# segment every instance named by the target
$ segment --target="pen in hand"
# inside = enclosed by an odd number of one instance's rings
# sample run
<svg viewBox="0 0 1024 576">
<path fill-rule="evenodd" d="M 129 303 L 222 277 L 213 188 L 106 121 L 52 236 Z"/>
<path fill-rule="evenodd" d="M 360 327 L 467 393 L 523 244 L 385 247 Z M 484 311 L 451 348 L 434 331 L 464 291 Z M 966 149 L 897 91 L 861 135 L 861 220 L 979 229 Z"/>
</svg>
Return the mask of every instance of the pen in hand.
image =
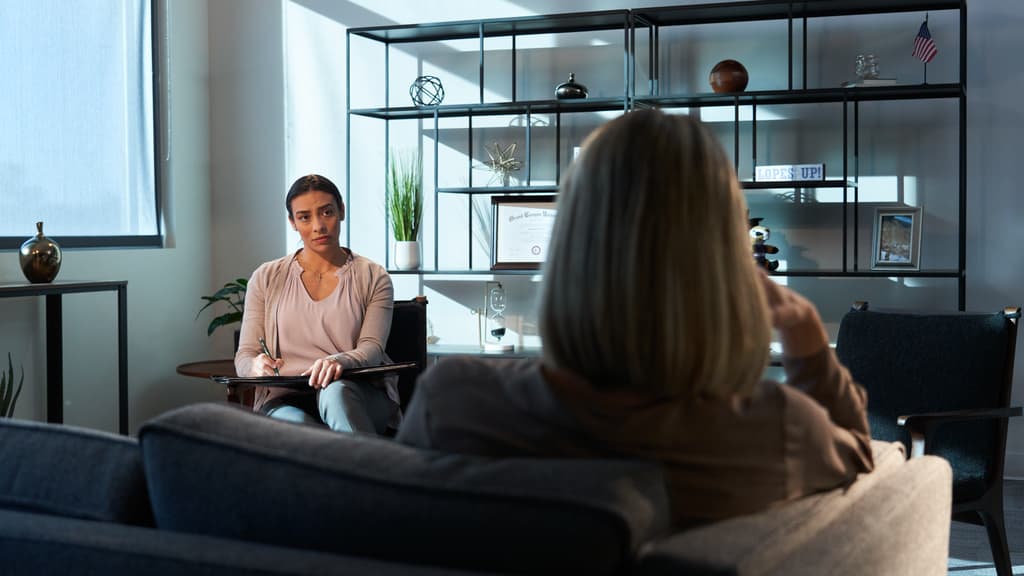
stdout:
<svg viewBox="0 0 1024 576">
<path fill-rule="evenodd" d="M 259 342 L 261 346 L 262 350 L 265 355 L 272 360 L 274 359 L 269 350 L 265 341 L 264 337 L 259 337 Z M 280 376 L 279 369 L 275 366 L 274 370 L 275 376 Z"/>
</svg>

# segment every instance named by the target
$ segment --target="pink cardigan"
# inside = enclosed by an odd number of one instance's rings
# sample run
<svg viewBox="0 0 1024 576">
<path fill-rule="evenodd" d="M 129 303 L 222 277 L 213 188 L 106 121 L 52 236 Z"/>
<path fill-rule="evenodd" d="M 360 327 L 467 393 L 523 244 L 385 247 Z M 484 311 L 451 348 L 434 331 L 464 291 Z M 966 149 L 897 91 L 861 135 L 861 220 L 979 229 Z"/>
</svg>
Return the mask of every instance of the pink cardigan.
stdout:
<svg viewBox="0 0 1024 576">
<path fill-rule="evenodd" d="M 353 349 L 340 351 L 333 355 L 346 368 L 379 364 L 389 361 L 384 351 L 389 334 L 393 307 L 393 287 L 390 277 L 382 266 L 364 257 L 352 253 L 351 260 L 340 270 L 340 280 L 350 295 L 347 299 L 353 316 L 362 319 L 359 337 Z M 278 317 L 279 303 L 289 269 L 298 252 L 263 264 L 254 271 L 248 283 L 238 351 L 235 356 L 236 373 L 242 376 L 251 375 L 253 361 L 262 351 L 258 341 L 259 336 L 265 337 L 268 347 L 276 356 L 280 356 Z M 273 398 L 289 393 L 288 389 L 257 387 L 253 410 L 259 411 L 266 402 Z M 393 378 L 386 382 L 388 397 L 398 403 L 398 394 Z"/>
</svg>

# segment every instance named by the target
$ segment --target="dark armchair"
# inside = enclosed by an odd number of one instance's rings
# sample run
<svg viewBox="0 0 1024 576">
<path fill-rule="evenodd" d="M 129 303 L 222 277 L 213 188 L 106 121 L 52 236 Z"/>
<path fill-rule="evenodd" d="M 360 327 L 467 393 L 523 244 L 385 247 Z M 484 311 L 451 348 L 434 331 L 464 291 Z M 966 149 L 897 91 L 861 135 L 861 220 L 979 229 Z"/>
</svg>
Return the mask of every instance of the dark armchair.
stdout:
<svg viewBox="0 0 1024 576">
<path fill-rule="evenodd" d="M 836 349 L 839 359 L 868 391 L 868 415 L 873 439 L 904 442 L 910 455 L 933 454 L 946 458 L 953 467 L 953 520 L 985 525 L 998 575 L 1009 576 L 1011 571 L 1003 513 L 1003 477 L 1008 417 L 1021 416 L 1021 407 L 1010 407 L 1016 335 L 1020 308 L 1009 308 L 994 314 L 953 313 L 927 314 L 868 310 L 867 303 L 859 303 L 841 320 Z"/>
<path fill-rule="evenodd" d="M 426 312 L 427 298 L 423 296 L 418 296 L 410 300 L 395 300 L 389 338 L 384 351 L 393 362 L 416 361 L 419 369 L 401 371 L 398 384 L 401 407 L 405 410 L 411 398 L 416 380 L 427 364 L 427 316 Z"/>
</svg>

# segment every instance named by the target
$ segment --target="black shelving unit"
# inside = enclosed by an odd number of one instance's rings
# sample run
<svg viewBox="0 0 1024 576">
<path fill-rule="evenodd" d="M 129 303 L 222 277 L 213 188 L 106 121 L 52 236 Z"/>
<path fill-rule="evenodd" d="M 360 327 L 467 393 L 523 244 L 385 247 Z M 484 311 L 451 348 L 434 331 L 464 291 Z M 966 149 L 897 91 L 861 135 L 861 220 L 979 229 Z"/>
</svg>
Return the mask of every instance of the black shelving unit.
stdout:
<svg viewBox="0 0 1024 576">
<path fill-rule="evenodd" d="M 468 232 L 467 247 L 469 270 L 441 270 L 437 237 L 439 226 L 439 199 L 441 195 L 517 195 L 550 194 L 557 191 L 557 186 L 531 186 L 531 139 L 533 127 L 530 117 L 537 114 L 554 114 L 556 141 L 560 138 L 563 115 L 589 112 L 628 111 L 632 96 L 630 78 L 634 61 L 627 47 L 632 30 L 629 9 L 512 18 L 349 29 L 347 41 L 349 71 L 351 63 L 352 36 L 356 36 L 384 44 L 385 53 L 384 88 L 385 102 L 383 107 L 352 109 L 350 93 L 347 97 L 349 119 L 354 115 L 386 121 L 416 119 L 432 121 L 434 138 L 433 226 L 434 242 L 433 268 L 416 271 L 391 271 L 397 273 L 443 274 L 536 274 L 536 271 L 503 270 L 499 271 L 473 269 L 472 240 L 472 223 Z M 622 30 L 623 54 L 622 96 L 566 100 L 550 99 L 522 101 L 517 93 L 516 38 L 527 35 Z M 388 100 L 389 56 L 392 46 L 402 43 L 443 41 L 477 39 L 479 43 L 478 102 L 430 106 L 391 106 Z M 472 169 L 473 119 L 501 115 L 525 115 L 525 186 L 474 186 Z M 469 153 L 468 187 L 444 187 L 439 185 L 437 160 L 439 143 L 439 121 L 443 118 L 466 118 L 469 124 L 467 149 Z M 504 102 L 485 102 L 485 39 L 511 37 L 511 100 Z M 385 225 L 386 266 L 390 268 L 390 237 Z M 555 180 L 561 168 L 560 148 L 556 143 Z M 389 132 L 385 127 L 385 159 L 390 151 Z M 351 127 L 346 138 L 351 164 Z M 351 75 L 348 71 L 348 88 L 351 88 Z M 472 219 L 472 205 L 467 216 Z"/>
<path fill-rule="evenodd" d="M 442 195 L 463 195 L 471 198 L 477 195 L 546 194 L 557 192 L 557 185 L 531 186 L 531 115 L 553 115 L 556 182 L 562 166 L 562 115 L 591 112 L 628 112 L 636 108 L 655 107 L 666 109 L 724 107 L 733 109 L 733 151 L 738 170 L 742 161 L 757 167 L 757 112 L 760 107 L 784 105 L 838 104 L 842 115 L 842 171 L 825 180 L 786 183 L 746 181 L 741 184 L 751 195 L 772 189 L 841 189 L 841 266 L 829 268 L 775 272 L 780 276 L 830 278 L 956 278 L 958 309 L 964 310 L 966 297 L 966 0 L 760 0 L 751 2 L 731 2 L 443 23 L 355 28 L 348 30 L 349 58 L 353 36 L 384 44 L 384 106 L 353 109 L 348 95 L 348 116 L 368 117 L 384 121 L 419 119 L 432 124 L 434 153 L 433 231 L 434 239 L 433 269 L 394 272 L 417 274 L 537 274 L 536 270 L 472 270 L 472 205 L 467 243 L 470 270 L 450 270 L 439 267 L 438 202 Z M 866 270 L 861 267 L 859 249 L 860 220 L 859 209 L 860 108 L 863 103 L 913 100 L 953 100 L 958 107 L 957 135 L 958 175 L 955 183 L 957 252 L 956 267 L 912 270 Z M 848 88 L 808 86 L 808 30 L 820 18 L 955 10 L 959 21 L 959 50 L 958 77 L 952 82 Z M 705 92 L 671 93 L 660 77 L 664 29 L 707 24 L 752 22 L 775 20 L 785 25 L 787 53 L 785 89 L 757 90 L 728 94 Z M 621 30 L 623 51 L 621 96 L 578 100 L 521 100 L 516 92 L 516 38 L 524 35 Z M 389 50 L 399 43 L 478 39 L 479 49 L 478 102 L 430 106 L 393 106 L 388 102 Z M 469 164 L 473 165 L 473 119 L 501 115 L 525 115 L 525 186 L 485 187 L 473 185 L 472 168 L 437 166 L 441 118 L 466 118 Z M 485 102 L 485 39 L 496 37 L 511 37 L 511 99 L 503 102 Z M 637 93 L 638 37 L 646 35 L 647 93 Z M 741 159 L 741 109 L 750 109 L 751 157 Z M 468 170 L 468 187 L 439 186 L 440 171 Z M 389 131 L 385 125 L 385 150 L 389 149 Z M 385 230 L 385 242 L 390 256 L 390 239 Z M 351 164 L 351 131 L 349 127 L 348 145 Z"/>
</svg>

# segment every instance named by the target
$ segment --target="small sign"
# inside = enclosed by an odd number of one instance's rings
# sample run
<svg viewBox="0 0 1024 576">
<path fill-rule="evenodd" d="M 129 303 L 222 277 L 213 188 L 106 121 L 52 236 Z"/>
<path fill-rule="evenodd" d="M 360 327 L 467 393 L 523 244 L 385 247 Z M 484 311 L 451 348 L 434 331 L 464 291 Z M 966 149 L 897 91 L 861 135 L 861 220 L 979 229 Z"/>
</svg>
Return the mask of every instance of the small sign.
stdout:
<svg viewBox="0 0 1024 576">
<path fill-rule="evenodd" d="M 797 165 L 777 165 L 755 166 L 755 181 L 762 182 L 814 181 L 825 179 L 825 164 L 801 164 Z"/>
</svg>

